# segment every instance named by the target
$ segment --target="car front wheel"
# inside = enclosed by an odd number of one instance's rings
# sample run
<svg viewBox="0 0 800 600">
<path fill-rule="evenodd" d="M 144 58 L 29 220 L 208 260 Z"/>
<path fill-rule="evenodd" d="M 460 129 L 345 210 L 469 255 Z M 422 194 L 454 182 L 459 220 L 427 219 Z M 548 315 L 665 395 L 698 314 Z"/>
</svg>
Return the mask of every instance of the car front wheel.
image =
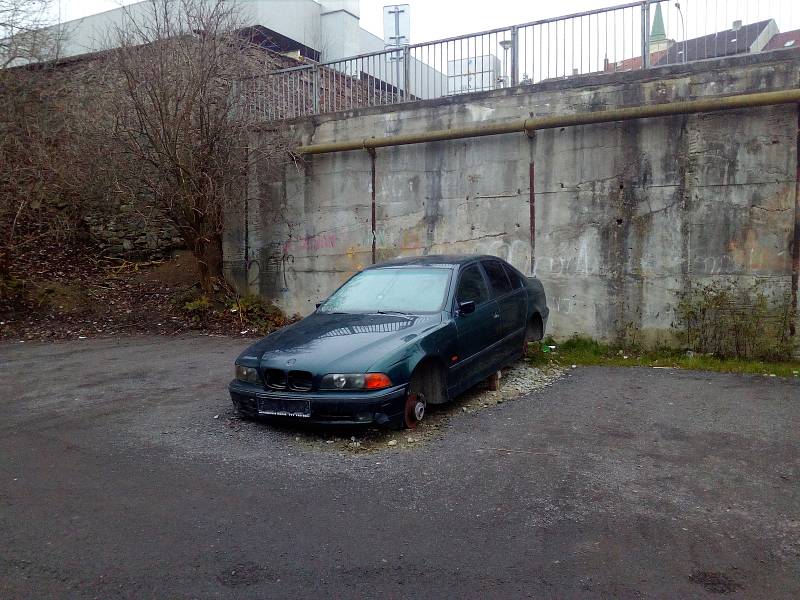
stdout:
<svg viewBox="0 0 800 600">
<path fill-rule="evenodd" d="M 417 366 L 411 376 L 406 393 L 403 411 L 395 422 L 395 427 L 413 429 L 422 421 L 426 414 L 428 406 L 442 404 L 448 400 L 444 371 L 440 365 L 431 360 L 427 360 Z"/>
<path fill-rule="evenodd" d="M 410 389 L 406 396 L 405 407 L 403 417 L 404 418 L 403 425 L 405 429 L 413 429 L 421 422 L 425 415 L 427 407 L 424 394 L 420 392 Z"/>
</svg>

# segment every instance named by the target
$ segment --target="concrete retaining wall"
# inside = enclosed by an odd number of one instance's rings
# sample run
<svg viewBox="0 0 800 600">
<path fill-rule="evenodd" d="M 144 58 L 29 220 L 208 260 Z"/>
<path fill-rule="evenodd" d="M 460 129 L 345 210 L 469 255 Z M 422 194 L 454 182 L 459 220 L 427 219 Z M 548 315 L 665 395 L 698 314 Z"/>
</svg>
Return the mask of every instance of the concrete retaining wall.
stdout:
<svg viewBox="0 0 800 600">
<path fill-rule="evenodd" d="M 305 314 L 354 272 L 372 262 L 374 240 L 376 260 L 421 253 L 485 253 L 499 256 L 543 280 L 553 310 L 549 330 L 558 337 L 579 333 L 609 340 L 637 331 L 656 339 L 672 330 L 677 294 L 692 282 L 724 277 L 764 281 L 772 291 L 783 293 L 791 288 L 797 173 L 798 108 L 792 105 L 539 131 L 533 139 L 517 134 L 378 149 L 373 158 L 365 151 L 318 155 L 276 174 L 257 164 L 251 172 L 246 214 L 231 215 L 226 236 L 226 267 L 241 288 L 275 298 L 287 311 Z M 306 144 L 417 132 L 554 114 L 600 110 L 660 102 L 794 88 L 800 83 L 800 52 L 778 52 L 632 73 L 588 77 L 383 109 L 368 109 L 296 121 L 292 125 L 299 141 Z M 253 132 L 253 144 L 266 143 L 269 134 Z"/>
</svg>

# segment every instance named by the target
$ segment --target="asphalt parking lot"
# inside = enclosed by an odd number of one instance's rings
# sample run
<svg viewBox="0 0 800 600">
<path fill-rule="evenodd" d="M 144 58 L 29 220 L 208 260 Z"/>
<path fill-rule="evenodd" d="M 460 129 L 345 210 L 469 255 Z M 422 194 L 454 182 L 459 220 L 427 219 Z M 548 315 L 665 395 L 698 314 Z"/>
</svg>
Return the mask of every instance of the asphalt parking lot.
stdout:
<svg viewBox="0 0 800 600">
<path fill-rule="evenodd" d="M 580 368 L 570 371 L 550 387 L 473 413 L 455 406 L 415 444 L 354 451 L 328 441 L 332 434 L 237 421 L 231 411 L 225 387 L 242 340 L 197 336 L 0 345 L 0 529 L 0 598 L 284 598 L 288 597 L 381 598 L 716 598 L 800 598 L 800 383 L 783 379 L 649 369 Z"/>
</svg>

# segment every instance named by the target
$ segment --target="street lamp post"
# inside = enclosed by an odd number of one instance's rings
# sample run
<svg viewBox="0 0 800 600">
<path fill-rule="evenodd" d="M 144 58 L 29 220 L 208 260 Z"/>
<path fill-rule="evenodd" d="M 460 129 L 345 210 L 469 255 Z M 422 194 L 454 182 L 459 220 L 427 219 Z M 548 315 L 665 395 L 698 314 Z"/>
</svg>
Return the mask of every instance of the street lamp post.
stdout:
<svg viewBox="0 0 800 600">
<path fill-rule="evenodd" d="M 503 64 L 503 78 L 504 87 L 509 87 L 510 79 L 506 72 L 508 65 L 508 53 L 511 48 L 512 44 L 512 40 L 508 39 L 504 39 L 499 42 L 501 47 L 503 48 L 504 55 Z"/>
<path fill-rule="evenodd" d="M 686 50 L 687 52 L 686 43 L 686 31 L 684 19 L 680 4 L 680 2 L 675 2 L 675 6 L 677 10 L 681 20 L 682 35 L 683 41 L 683 50 L 681 53 L 682 58 L 681 62 L 686 62 Z"/>
</svg>

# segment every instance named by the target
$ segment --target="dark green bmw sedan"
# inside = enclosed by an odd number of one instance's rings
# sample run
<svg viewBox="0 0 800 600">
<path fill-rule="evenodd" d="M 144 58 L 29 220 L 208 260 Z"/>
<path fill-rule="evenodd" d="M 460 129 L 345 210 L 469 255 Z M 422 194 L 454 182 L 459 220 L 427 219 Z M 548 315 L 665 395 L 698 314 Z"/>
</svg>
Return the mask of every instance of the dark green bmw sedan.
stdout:
<svg viewBox="0 0 800 600">
<path fill-rule="evenodd" d="M 242 416 L 262 416 L 334 424 L 373 423 L 384 426 L 413 428 L 424 418 L 427 406 L 448 401 L 519 358 L 529 341 L 542 339 L 549 314 L 543 287 L 536 278 L 527 277 L 501 259 L 490 256 L 424 256 L 396 260 L 369 267 L 353 276 L 307 317 L 256 342 L 236 358 L 234 379 L 228 386 L 233 403 Z"/>
</svg>

